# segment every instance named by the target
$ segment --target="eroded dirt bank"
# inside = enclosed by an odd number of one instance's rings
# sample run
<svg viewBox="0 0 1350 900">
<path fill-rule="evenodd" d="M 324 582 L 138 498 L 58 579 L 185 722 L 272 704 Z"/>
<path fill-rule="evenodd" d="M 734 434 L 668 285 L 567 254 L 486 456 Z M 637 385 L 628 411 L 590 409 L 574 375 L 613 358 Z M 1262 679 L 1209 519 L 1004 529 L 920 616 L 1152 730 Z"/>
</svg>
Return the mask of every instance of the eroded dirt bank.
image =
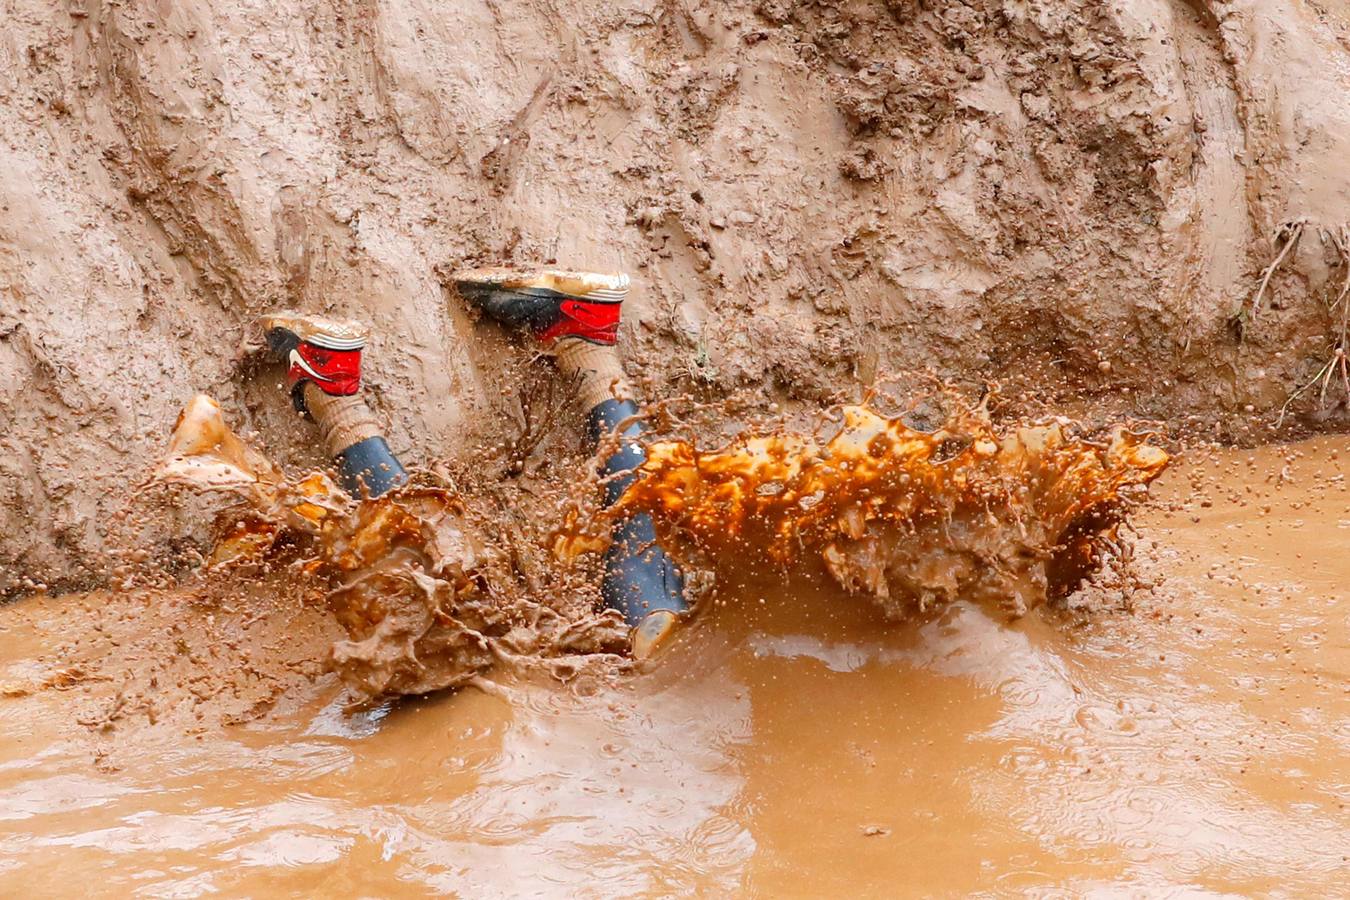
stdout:
<svg viewBox="0 0 1350 900">
<path fill-rule="evenodd" d="M 570 682 L 502 674 L 477 688 L 344 716 L 341 685 L 302 658 L 340 633 L 310 598 L 280 591 L 274 578 L 218 596 L 102 594 L 33 600 L 0 608 L 0 727 L 0 893 L 63 898 L 76 883 L 87 896 L 273 895 L 514 896 L 541 888 L 602 896 L 720 894 L 893 897 L 899 884 L 943 894 L 1151 894 L 1319 896 L 1339 891 L 1346 863 L 1350 739 L 1346 455 L 1338 440 L 1251 451 L 1196 451 L 1158 482 L 1161 504 L 1141 521 L 1133 581 L 1105 580 L 1073 600 L 1091 614 L 1043 607 L 1011 625 L 964 601 L 899 629 L 827 583 L 729 582 L 686 637 L 646 675 L 615 680 L 601 667 L 577 672 Z"/>
<path fill-rule="evenodd" d="M 808 402 L 886 369 L 931 365 L 956 382 L 998 378 L 1030 407 L 1046 401 L 1088 418 L 1132 412 L 1238 437 L 1254 415 L 1257 435 L 1292 391 L 1332 358 L 1340 314 L 1326 310 L 1344 285 L 1350 61 L 1344 8 L 1313 0 L 1064 2 L 579 2 L 177 3 L 7 0 L 0 43 L 0 588 L 7 593 L 32 580 L 71 586 L 103 578 L 108 522 L 184 402 L 199 389 L 215 395 L 291 464 L 319 461 L 267 372 L 239 353 L 252 317 L 277 303 L 371 319 L 370 390 L 396 450 L 416 462 L 513 435 L 520 407 L 498 337 L 448 302 L 438 271 L 463 263 L 540 259 L 631 270 L 638 286 L 624 333 L 631 368 L 653 393 L 755 386 L 780 403 Z M 1266 266 L 1286 251 L 1253 315 L 1249 305 Z M 1247 335 L 1239 348 L 1228 321 L 1237 312 Z M 1344 416 L 1334 390 L 1322 416 Z"/>
</svg>

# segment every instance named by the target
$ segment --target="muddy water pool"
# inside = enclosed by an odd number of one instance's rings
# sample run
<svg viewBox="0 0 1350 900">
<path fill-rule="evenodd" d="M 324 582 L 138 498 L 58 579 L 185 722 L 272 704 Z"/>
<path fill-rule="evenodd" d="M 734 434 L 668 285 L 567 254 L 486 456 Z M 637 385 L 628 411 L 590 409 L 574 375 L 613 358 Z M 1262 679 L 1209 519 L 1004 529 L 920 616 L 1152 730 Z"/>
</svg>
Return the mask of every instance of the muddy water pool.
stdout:
<svg viewBox="0 0 1350 900">
<path fill-rule="evenodd" d="M 170 727 L 101 734 L 72 721 L 73 690 L 46 689 L 0 699 L 0 896 L 584 896 L 674 895 L 819 896 L 1166 894 L 1309 896 L 1340 892 L 1350 878 L 1350 498 L 1336 439 L 1288 447 L 1191 453 L 1154 489 L 1160 503 L 1139 521 L 1137 571 L 1157 588 L 1133 594 L 1133 612 L 1037 612 L 1013 624 L 961 603 L 931 621 L 883 628 L 870 608 L 820 584 L 734 586 L 735 601 L 709 610 L 651 671 L 616 684 L 508 681 L 344 716 L 340 688 L 325 679 L 257 722 L 191 734 Z M 60 620 L 61 597 L 0 608 L 0 678 L 39 666 Z"/>
</svg>

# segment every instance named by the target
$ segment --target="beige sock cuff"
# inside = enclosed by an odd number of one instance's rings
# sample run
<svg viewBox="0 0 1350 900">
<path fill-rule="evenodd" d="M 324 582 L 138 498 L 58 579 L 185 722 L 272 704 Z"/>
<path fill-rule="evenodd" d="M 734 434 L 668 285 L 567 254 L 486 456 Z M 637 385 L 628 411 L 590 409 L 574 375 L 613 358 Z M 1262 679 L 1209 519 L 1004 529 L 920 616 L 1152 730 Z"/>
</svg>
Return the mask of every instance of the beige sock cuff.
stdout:
<svg viewBox="0 0 1350 900">
<path fill-rule="evenodd" d="M 600 403 L 612 399 L 624 399 L 632 396 L 617 351 L 613 346 L 602 346 L 574 337 L 566 337 L 558 340 L 553 349 L 555 359 L 560 370 L 566 377 L 578 379 L 578 398 L 584 411 L 588 411 Z"/>
<path fill-rule="evenodd" d="M 330 396 L 311 382 L 307 382 L 304 387 L 305 403 L 311 415 L 319 426 L 330 456 L 335 456 L 360 441 L 381 435 L 382 431 L 373 413 L 360 395 L 342 396 Z"/>
</svg>

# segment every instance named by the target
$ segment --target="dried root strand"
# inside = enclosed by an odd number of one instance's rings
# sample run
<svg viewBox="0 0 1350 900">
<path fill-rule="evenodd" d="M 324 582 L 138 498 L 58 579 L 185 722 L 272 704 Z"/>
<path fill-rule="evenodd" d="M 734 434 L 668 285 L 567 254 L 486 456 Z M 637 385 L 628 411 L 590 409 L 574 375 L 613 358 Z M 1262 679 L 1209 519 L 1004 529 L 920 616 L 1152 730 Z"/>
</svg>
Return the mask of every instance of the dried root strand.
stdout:
<svg viewBox="0 0 1350 900">
<path fill-rule="evenodd" d="M 1299 240 L 1307 224 L 1307 219 L 1300 218 L 1289 222 L 1282 223 L 1276 230 L 1276 240 L 1283 243 L 1274 259 L 1263 272 L 1259 286 L 1249 302 L 1243 304 L 1231 321 L 1239 342 L 1244 338 L 1247 324 L 1256 320 L 1262 299 L 1273 275 Z"/>
<path fill-rule="evenodd" d="M 1338 317 L 1333 323 L 1334 332 L 1330 355 L 1311 378 L 1292 391 L 1280 410 L 1275 427 L 1281 426 L 1292 405 L 1319 384 L 1318 403 L 1319 410 L 1325 408 L 1329 388 L 1333 379 L 1338 379 L 1345 394 L 1346 401 L 1350 404 L 1350 360 L 1346 360 L 1350 347 L 1350 223 L 1332 227 L 1319 227 L 1318 231 L 1324 241 L 1335 249 L 1344 272 L 1340 291 L 1327 304 L 1328 313 Z M 1283 256 L 1283 251 L 1267 272 L 1267 281 L 1270 272 Z M 1291 236 L 1285 247 L 1286 251 L 1296 238 Z"/>
</svg>

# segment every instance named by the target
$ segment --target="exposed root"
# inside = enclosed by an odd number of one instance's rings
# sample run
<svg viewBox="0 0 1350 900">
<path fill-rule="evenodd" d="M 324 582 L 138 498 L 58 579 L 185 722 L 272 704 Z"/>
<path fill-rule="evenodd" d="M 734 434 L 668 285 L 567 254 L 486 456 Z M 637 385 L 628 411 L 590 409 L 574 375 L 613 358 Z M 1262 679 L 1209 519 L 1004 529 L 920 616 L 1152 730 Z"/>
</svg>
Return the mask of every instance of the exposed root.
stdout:
<svg viewBox="0 0 1350 900">
<path fill-rule="evenodd" d="M 546 71 L 535 87 L 530 99 L 503 130 L 494 146 L 479 162 L 482 176 L 492 183 L 494 194 L 500 197 L 508 190 L 530 141 L 530 126 L 542 111 L 550 96 L 554 70 Z"/>
<path fill-rule="evenodd" d="M 1319 386 L 1318 409 L 1324 409 L 1330 384 L 1334 378 L 1338 379 L 1345 393 L 1346 402 L 1350 404 L 1350 365 L 1347 361 L 1347 350 L 1350 339 L 1350 225 L 1344 223 L 1334 227 L 1319 227 L 1318 231 L 1324 242 L 1334 247 L 1340 259 L 1344 274 L 1339 292 L 1327 304 L 1328 313 L 1333 317 L 1333 337 L 1330 356 L 1310 379 L 1297 387 L 1282 405 L 1275 426 L 1281 426 L 1291 406 L 1313 388 Z"/>
<path fill-rule="evenodd" d="M 1275 258 L 1265 269 L 1257 290 L 1253 295 L 1249 303 L 1245 303 L 1230 319 L 1230 325 L 1233 329 L 1239 342 L 1243 340 L 1248 324 L 1256 321 L 1261 301 L 1273 275 L 1300 238 L 1307 224 L 1307 219 L 1300 219 L 1280 224 L 1276 231 L 1276 242 L 1284 241 Z"/>
<path fill-rule="evenodd" d="M 551 373 L 542 373 L 532 366 L 518 392 L 519 415 L 518 432 L 506 447 L 507 473 L 515 477 L 524 471 L 526 462 L 548 436 L 556 431 L 557 424 L 568 409 L 575 386 Z"/>
</svg>

